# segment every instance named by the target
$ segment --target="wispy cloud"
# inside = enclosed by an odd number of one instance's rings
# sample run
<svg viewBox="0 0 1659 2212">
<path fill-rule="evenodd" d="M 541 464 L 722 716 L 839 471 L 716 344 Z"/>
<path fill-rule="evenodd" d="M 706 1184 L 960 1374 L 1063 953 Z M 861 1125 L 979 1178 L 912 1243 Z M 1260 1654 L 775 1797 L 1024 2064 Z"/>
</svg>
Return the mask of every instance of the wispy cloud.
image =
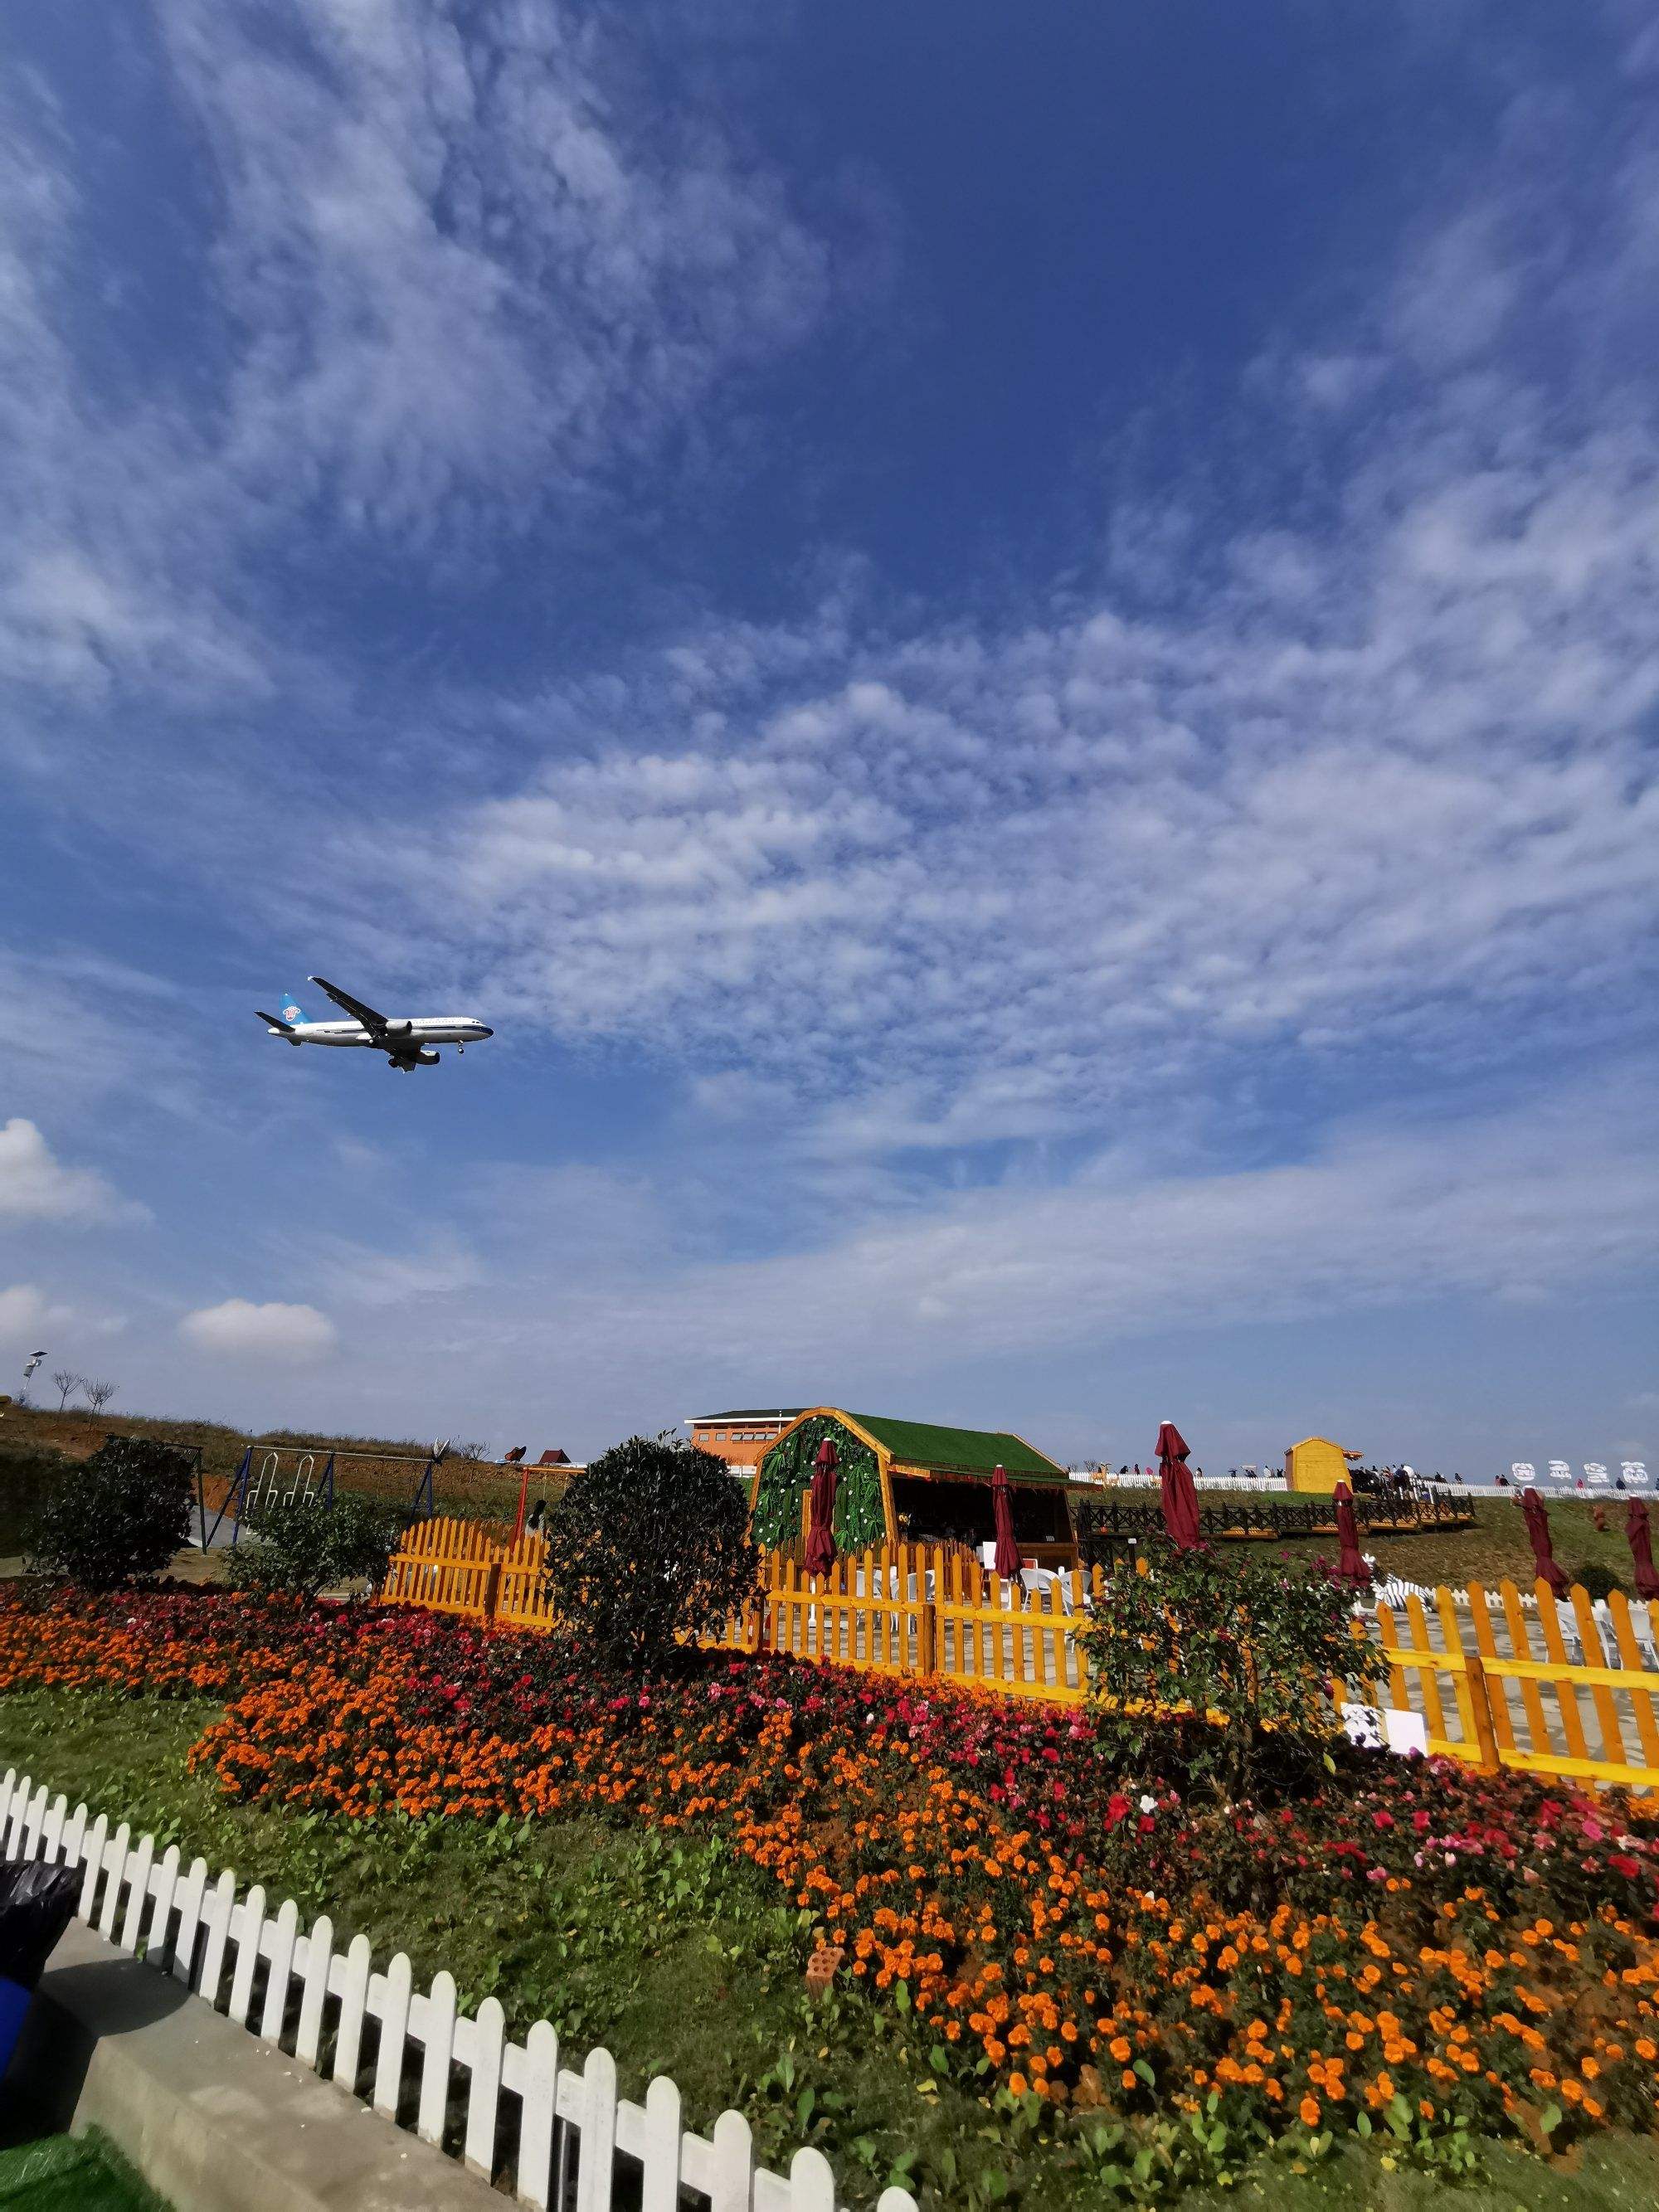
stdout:
<svg viewBox="0 0 1659 2212">
<path fill-rule="evenodd" d="M 65 307 L 93 254 L 100 210 L 77 191 L 71 132 L 37 79 L 15 85 L 0 173 L 0 386 L 9 396 L 10 560 L 0 578 L 0 672 L 88 700 L 137 680 L 180 700 L 258 699 L 305 665 L 256 580 L 275 537 L 296 522 L 381 543 L 382 556 L 440 570 L 493 564 L 498 537 L 596 498 L 694 410 L 718 407 L 733 374 L 796 344 L 826 313 L 836 290 L 828 245 L 793 209 L 777 171 L 738 146 L 711 109 L 651 100 L 639 72 L 647 30 L 568 4 L 390 0 L 367 9 L 299 0 L 279 40 L 249 0 L 158 0 L 149 64 L 184 144 L 177 188 L 214 232 L 196 270 L 200 342 L 112 402 L 71 334 L 85 319 Z"/>
<path fill-rule="evenodd" d="M 66 1225 L 143 1222 L 150 1218 L 146 1207 L 122 1198 L 103 1176 L 93 1169 L 69 1165 L 57 1158 L 39 1126 L 21 1116 L 15 1116 L 0 1126 L 0 1217 L 18 1220 L 47 1221 Z"/>
</svg>

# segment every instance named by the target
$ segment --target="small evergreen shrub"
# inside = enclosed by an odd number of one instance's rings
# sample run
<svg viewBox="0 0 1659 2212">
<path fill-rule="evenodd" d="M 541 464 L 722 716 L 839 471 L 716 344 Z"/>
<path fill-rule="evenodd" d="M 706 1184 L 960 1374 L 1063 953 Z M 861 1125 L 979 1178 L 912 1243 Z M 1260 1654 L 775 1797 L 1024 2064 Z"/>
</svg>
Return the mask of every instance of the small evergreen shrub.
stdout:
<svg viewBox="0 0 1659 2212">
<path fill-rule="evenodd" d="M 190 1454 L 151 1438 L 111 1437 L 85 1462 L 70 1465 L 46 1490 L 25 1534 L 25 1552 L 35 1571 L 67 1578 L 89 1589 L 111 1589 L 161 1573 L 185 1541 L 190 1531 L 193 1465 Z"/>
<path fill-rule="evenodd" d="M 1569 1571 L 1572 1580 L 1581 1585 L 1593 1601 L 1604 1601 L 1615 1592 L 1625 1589 L 1625 1585 L 1617 1573 L 1601 1563 L 1593 1562 Z"/>
<path fill-rule="evenodd" d="M 50 1448 L 33 1447 L 0 1453 L 0 1556 L 11 1556 L 24 1551 L 27 1534 L 52 1487 L 76 1466 L 66 1455 Z"/>
<path fill-rule="evenodd" d="M 686 1640 L 713 1630 L 749 1598 L 756 1587 L 760 1558 L 750 1535 L 747 1496 L 720 1460 L 665 1435 L 655 1439 L 635 1437 L 605 1452 L 574 1477 L 549 1521 L 549 1577 L 554 1605 L 565 1626 L 611 1662 L 635 1674 L 672 1662 Z"/>
<path fill-rule="evenodd" d="M 1126 1561 L 1113 1571 L 1108 1597 L 1084 1636 L 1091 1677 L 1091 1704 L 1098 1740 L 1127 1778 L 1168 1769 L 1171 1710 L 1187 1707 L 1191 1717 L 1178 1722 L 1187 1779 L 1231 1802 L 1251 1796 L 1267 1767 L 1281 1789 L 1321 1767 L 1339 1730 L 1330 1692 L 1334 1679 L 1350 1683 L 1359 1666 L 1347 1593 L 1325 1577 L 1309 1575 L 1287 1561 L 1268 1562 L 1203 1547 L 1192 1551 L 1158 1551 L 1142 1573 Z M 1206 1724 L 1206 1712 L 1225 1725 Z"/>
<path fill-rule="evenodd" d="M 324 1590 L 366 1583 L 371 1594 L 380 1587 L 404 1522 L 400 1510 L 343 1491 L 330 1502 L 319 1496 L 285 1504 L 279 1500 L 263 1505 L 244 1521 L 244 1533 L 256 1540 L 239 1542 L 232 1553 L 228 1577 L 232 1588 L 261 1596 L 288 1595 L 312 1603 Z"/>
</svg>

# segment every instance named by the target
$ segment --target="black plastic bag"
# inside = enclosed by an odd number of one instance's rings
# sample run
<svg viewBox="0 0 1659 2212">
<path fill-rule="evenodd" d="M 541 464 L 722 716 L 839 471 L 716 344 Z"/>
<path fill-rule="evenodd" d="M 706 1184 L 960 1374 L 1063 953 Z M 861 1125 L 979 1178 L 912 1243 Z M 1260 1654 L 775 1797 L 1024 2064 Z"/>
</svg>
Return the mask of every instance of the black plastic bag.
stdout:
<svg viewBox="0 0 1659 2212">
<path fill-rule="evenodd" d="M 0 1978 L 32 1990 L 77 1907 L 82 1879 L 81 1870 L 33 1862 L 0 1861 Z"/>
</svg>

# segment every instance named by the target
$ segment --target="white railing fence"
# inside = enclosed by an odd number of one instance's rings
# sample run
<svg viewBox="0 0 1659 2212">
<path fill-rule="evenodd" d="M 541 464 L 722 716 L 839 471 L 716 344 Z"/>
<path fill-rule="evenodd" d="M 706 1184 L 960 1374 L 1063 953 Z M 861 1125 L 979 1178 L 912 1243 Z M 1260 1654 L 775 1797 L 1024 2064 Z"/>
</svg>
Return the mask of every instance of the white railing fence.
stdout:
<svg viewBox="0 0 1659 2212">
<path fill-rule="evenodd" d="M 171 1974 L 234 2021 L 355 2095 L 365 2089 L 375 2112 L 462 2158 L 472 2172 L 512 2186 L 518 2202 L 545 2212 L 610 2212 L 616 2203 L 637 2204 L 641 2212 L 678 2212 L 684 2191 L 707 2201 L 710 2212 L 837 2212 L 833 2169 L 816 2148 L 796 2151 L 787 2179 L 756 2166 L 748 2121 L 728 2110 L 707 2139 L 683 2128 L 679 2089 L 665 2076 L 652 2081 L 642 2106 L 619 2096 L 615 2059 L 603 2048 L 590 2051 L 578 2072 L 564 2063 L 553 2026 L 538 2020 L 520 2043 L 507 2039 L 501 2004 L 487 1997 L 473 2016 L 458 2012 L 454 1978 L 440 1971 L 426 1992 L 415 1990 L 406 1954 L 376 1970 L 365 1936 L 338 1949 L 328 1915 L 303 1931 L 292 1899 L 272 1908 L 257 1884 L 240 1901 L 232 1869 L 211 1881 L 204 1858 L 183 1867 L 176 1844 L 157 1857 L 153 1838 L 117 1826 L 8 1769 L 0 1787 L 0 1833 L 6 1856 L 83 1869 L 77 1917 L 124 1950 Z M 916 2212 L 911 2195 L 895 2186 L 880 2196 L 877 2212 Z"/>
</svg>

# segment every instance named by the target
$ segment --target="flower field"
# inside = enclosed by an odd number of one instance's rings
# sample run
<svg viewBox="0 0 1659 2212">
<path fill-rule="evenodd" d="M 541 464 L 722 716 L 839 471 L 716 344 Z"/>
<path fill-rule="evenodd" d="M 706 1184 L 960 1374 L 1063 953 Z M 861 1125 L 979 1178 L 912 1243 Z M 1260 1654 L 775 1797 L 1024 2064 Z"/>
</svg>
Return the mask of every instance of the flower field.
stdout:
<svg viewBox="0 0 1659 2212">
<path fill-rule="evenodd" d="M 722 1836 L 845 1954 L 842 1972 L 927 2045 L 936 2071 L 1060 2130 L 1109 2124 L 1127 2160 L 1142 2142 L 1173 2172 L 1222 2173 L 1274 2141 L 1311 2146 L 1382 2131 L 1427 2154 L 1469 2134 L 1512 2134 L 1540 2148 L 1612 2124 L 1650 2134 L 1659 2124 L 1659 1829 L 1639 1803 L 1355 1752 L 1290 1803 L 1229 1808 L 1185 1793 L 1177 1734 L 1159 1785 L 1125 1794 L 1081 1715 L 1056 1715 L 770 1658 L 714 1655 L 691 1673 L 641 1684 L 601 1676 L 558 1639 L 484 1632 L 430 1616 L 163 1594 L 0 1607 L 0 1692 L 50 1686 L 227 1700 L 190 1755 L 229 1799 L 361 1823 L 388 1812 L 480 1821 L 569 1814 Z"/>
</svg>

